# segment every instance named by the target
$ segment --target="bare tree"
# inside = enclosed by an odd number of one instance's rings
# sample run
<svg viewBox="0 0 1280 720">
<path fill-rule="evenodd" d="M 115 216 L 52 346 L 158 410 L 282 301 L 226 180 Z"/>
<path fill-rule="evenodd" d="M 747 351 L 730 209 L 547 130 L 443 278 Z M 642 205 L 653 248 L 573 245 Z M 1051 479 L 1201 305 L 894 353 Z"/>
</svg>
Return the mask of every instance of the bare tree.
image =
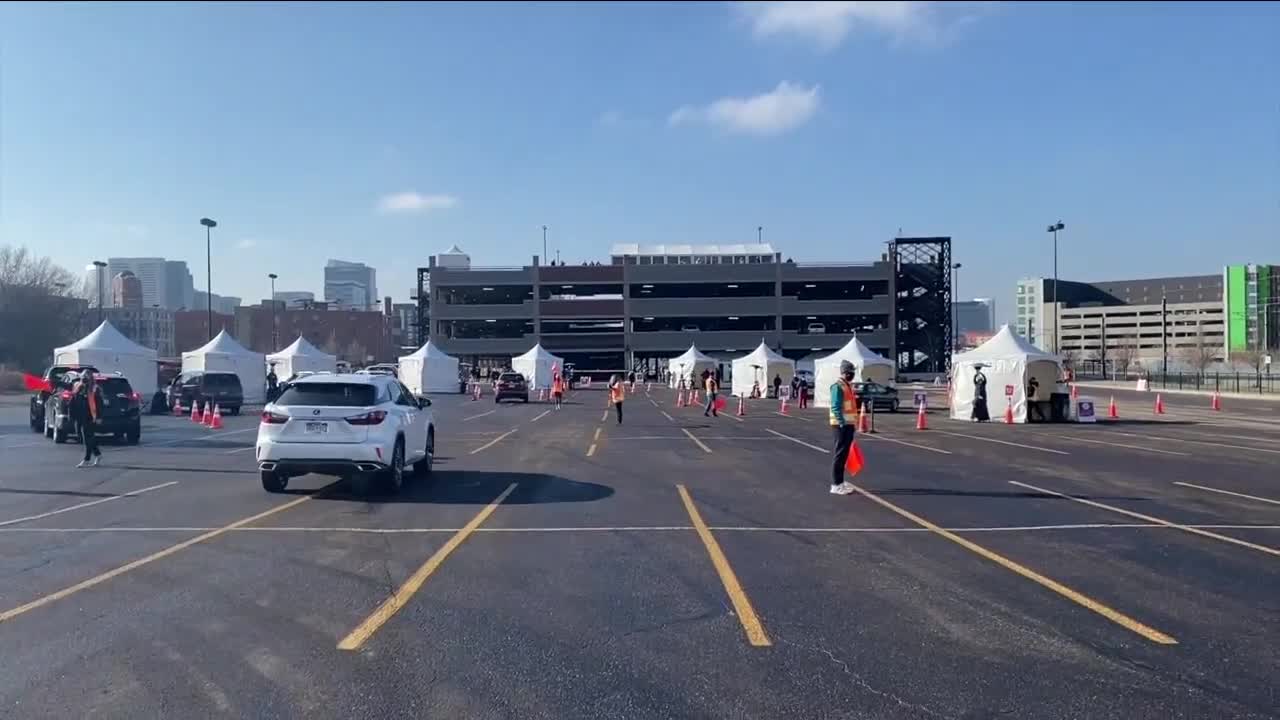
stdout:
<svg viewBox="0 0 1280 720">
<path fill-rule="evenodd" d="M 1109 349 L 1109 356 L 1117 373 L 1124 375 L 1134 363 L 1137 353 L 1136 348 L 1127 342 L 1122 342 Z"/>
<path fill-rule="evenodd" d="M 1192 344 L 1182 348 L 1180 353 L 1181 359 L 1195 369 L 1198 375 L 1203 375 L 1206 369 L 1218 359 L 1217 347 L 1207 341 L 1203 328 L 1198 328 Z"/>
<path fill-rule="evenodd" d="M 1266 353 L 1260 350 L 1242 350 L 1231 353 L 1231 358 L 1234 362 L 1238 362 L 1246 365 L 1252 369 L 1257 374 L 1261 374 L 1266 356 Z"/>
<path fill-rule="evenodd" d="M 54 348 L 74 340 L 80 324 L 81 316 L 87 305 L 75 297 L 81 286 L 70 273 L 47 258 L 33 255 L 26 248 L 3 245 L 0 249 L 0 365 L 11 364 L 30 372 L 39 372 L 49 359 Z"/>
<path fill-rule="evenodd" d="M 1078 353 L 1075 349 L 1069 348 L 1062 348 L 1059 353 L 1061 359 L 1064 367 L 1070 368 L 1074 366 L 1075 360 L 1077 359 Z"/>
</svg>

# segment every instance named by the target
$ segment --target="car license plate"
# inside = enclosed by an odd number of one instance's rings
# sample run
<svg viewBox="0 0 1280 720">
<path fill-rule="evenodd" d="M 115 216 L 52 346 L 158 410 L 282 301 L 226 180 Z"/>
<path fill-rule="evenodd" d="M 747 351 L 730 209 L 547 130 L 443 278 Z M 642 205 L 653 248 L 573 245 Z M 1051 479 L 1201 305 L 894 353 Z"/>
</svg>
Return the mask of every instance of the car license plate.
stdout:
<svg viewBox="0 0 1280 720">
<path fill-rule="evenodd" d="M 320 434 L 327 433 L 328 429 L 328 424 L 325 422 L 307 422 L 305 425 L 305 433 L 318 433 Z"/>
</svg>

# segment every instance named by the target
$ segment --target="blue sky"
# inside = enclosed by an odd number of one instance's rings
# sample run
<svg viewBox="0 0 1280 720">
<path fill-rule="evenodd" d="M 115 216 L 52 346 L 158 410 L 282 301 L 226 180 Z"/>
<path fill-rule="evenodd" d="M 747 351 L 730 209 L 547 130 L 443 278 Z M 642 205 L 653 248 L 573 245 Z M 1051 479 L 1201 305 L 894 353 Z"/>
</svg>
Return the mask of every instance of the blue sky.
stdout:
<svg viewBox="0 0 1280 720">
<path fill-rule="evenodd" d="M 1051 272 L 1048 222 L 1064 220 L 1061 276 L 1082 279 L 1216 272 L 1224 263 L 1280 261 L 1280 6 L 1265 4 L 1054 4 L 946 3 L 461 5 L 427 4 L 40 5 L 0 5 L 0 242 L 24 244 L 73 269 L 107 255 L 156 255 L 188 260 L 201 288 L 204 274 L 202 216 L 215 217 L 214 291 L 255 301 L 267 294 L 266 272 L 280 273 L 279 288 L 321 290 L 323 263 L 328 256 L 374 264 L 381 291 L 403 302 L 425 257 L 457 242 L 481 265 L 522 264 L 541 249 L 541 224 L 566 260 L 604 259 L 613 242 L 737 242 L 753 240 L 757 224 L 783 254 L 804 260 L 867 260 L 895 233 L 954 236 L 963 296 L 995 296 L 1006 317 L 1017 277 Z"/>
</svg>

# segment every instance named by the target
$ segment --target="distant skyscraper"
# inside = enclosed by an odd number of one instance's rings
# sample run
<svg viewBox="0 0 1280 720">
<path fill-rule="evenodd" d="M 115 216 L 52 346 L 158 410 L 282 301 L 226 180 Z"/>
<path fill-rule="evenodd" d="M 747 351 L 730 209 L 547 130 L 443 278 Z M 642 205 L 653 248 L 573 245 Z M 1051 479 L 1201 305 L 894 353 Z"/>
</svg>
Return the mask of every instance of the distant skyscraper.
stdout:
<svg viewBox="0 0 1280 720">
<path fill-rule="evenodd" d="M 113 277 L 112 282 L 112 307 L 136 310 L 143 308 L 143 293 L 141 283 L 135 274 L 130 271 L 126 270 Z"/>
<path fill-rule="evenodd" d="M 325 285 L 324 292 L 326 301 L 347 309 L 376 310 L 378 301 L 375 269 L 364 264 L 330 259 L 325 266 Z"/>
<path fill-rule="evenodd" d="M 957 327 L 959 333 L 986 333 L 994 331 L 994 314 L 993 301 L 988 298 L 976 298 L 969 301 L 960 301 L 956 303 Z"/>
<path fill-rule="evenodd" d="M 165 296 L 162 306 L 171 310 L 194 309 L 194 287 L 192 275 L 185 261 L 172 261 L 166 260 L 164 264 L 165 268 Z"/>
<path fill-rule="evenodd" d="M 108 266 L 106 271 L 109 277 L 113 278 L 126 271 L 132 272 L 141 283 L 142 293 L 142 307 L 165 306 L 168 298 L 166 259 L 154 257 L 134 258 L 112 258 L 107 260 Z"/>
<path fill-rule="evenodd" d="M 241 297 L 229 296 L 221 296 L 216 293 L 212 295 L 212 308 L 213 312 L 227 315 L 234 315 L 235 309 L 241 305 L 242 301 Z M 207 306 L 207 295 L 204 291 L 194 290 L 193 310 L 204 310 Z"/>
<path fill-rule="evenodd" d="M 102 307 L 110 307 L 112 303 L 112 294 L 110 290 L 110 278 L 107 274 L 107 268 L 100 269 L 92 264 L 85 266 L 83 284 L 84 296 L 87 300 L 89 307 L 97 308 L 101 297 Z M 99 291 L 99 280 L 101 274 L 101 295 Z"/>
<path fill-rule="evenodd" d="M 310 291 L 277 291 L 273 299 L 284 304 L 286 308 L 292 308 L 315 302 L 315 294 Z"/>
</svg>

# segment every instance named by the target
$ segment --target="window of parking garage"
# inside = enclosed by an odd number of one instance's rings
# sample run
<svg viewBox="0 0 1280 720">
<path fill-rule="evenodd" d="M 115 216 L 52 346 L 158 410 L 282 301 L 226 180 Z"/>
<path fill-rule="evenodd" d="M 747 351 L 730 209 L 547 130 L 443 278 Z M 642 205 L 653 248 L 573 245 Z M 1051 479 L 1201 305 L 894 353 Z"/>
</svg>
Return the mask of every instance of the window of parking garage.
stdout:
<svg viewBox="0 0 1280 720">
<path fill-rule="evenodd" d="M 553 320 L 543 319 L 541 325 L 541 331 L 543 335 L 567 334 L 594 334 L 615 333 L 619 334 L 624 332 L 624 324 L 621 318 L 613 319 L 559 319 Z"/>
<path fill-rule="evenodd" d="M 543 283 L 538 290 L 541 300 L 586 300 L 621 299 L 623 290 L 621 284 L 613 283 Z"/>
<path fill-rule="evenodd" d="M 868 333 L 888 329 L 889 321 L 887 315 L 863 314 L 833 315 L 819 315 L 799 316 L 790 315 L 782 317 L 783 331 L 794 331 L 803 334 L 839 334 Z"/>
<path fill-rule="evenodd" d="M 773 297 L 775 285 L 771 282 L 741 282 L 739 283 L 667 283 L 633 284 L 629 285 L 629 297 L 634 298 L 649 299 L 674 298 Z"/>
<path fill-rule="evenodd" d="M 437 335 L 449 339 L 506 339 L 519 338 L 533 333 L 534 329 L 532 320 L 511 319 L 503 320 L 485 319 L 487 320 L 459 320 L 439 321 L 437 327 Z"/>
<path fill-rule="evenodd" d="M 684 332 L 771 331 L 775 330 L 775 318 L 771 316 L 730 316 L 726 317 L 641 317 L 632 319 L 632 332 Z"/>
<path fill-rule="evenodd" d="M 888 280 L 869 280 L 867 281 L 823 281 L 801 282 L 784 282 L 782 286 L 782 295 L 794 297 L 800 300 L 866 300 L 888 295 Z"/>
<path fill-rule="evenodd" d="M 533 285 L 503 285 L 485 286 L 479 285 L 471 286 L 448 286 L 437 288 L 438 301 L 448 305 L 518 305 L 533 298 Z"/>
</svg>

